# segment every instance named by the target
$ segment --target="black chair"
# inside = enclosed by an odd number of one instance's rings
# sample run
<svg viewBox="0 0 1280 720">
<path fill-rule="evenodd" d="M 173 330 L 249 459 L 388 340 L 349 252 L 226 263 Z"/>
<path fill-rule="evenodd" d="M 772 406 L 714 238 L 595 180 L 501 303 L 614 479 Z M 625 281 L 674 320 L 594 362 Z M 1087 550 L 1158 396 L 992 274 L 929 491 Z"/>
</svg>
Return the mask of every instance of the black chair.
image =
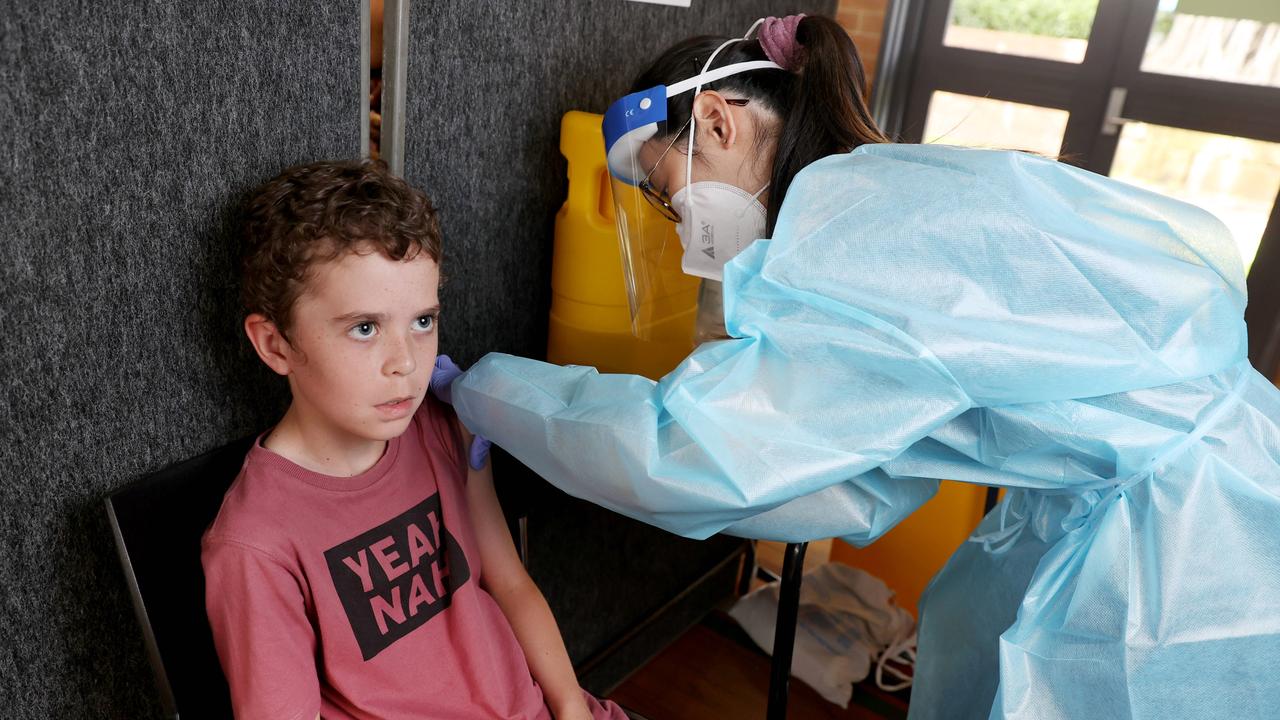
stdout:
<svg viewBox="0 0 1280 720">
<path fill-rule="evenodd" d="M 217 514 L 224 495 L 240 469 L 253 440 L 251 436 L 150 475 L 114 493 L 106 501 L 107 512 L 157 684 L 165 718 L 209 718 L 224 720 L 232 717 L 229 690 L 217 658 L 205 610 L 205 586 L 200 557 L 200 537 Z"/>
</svg>

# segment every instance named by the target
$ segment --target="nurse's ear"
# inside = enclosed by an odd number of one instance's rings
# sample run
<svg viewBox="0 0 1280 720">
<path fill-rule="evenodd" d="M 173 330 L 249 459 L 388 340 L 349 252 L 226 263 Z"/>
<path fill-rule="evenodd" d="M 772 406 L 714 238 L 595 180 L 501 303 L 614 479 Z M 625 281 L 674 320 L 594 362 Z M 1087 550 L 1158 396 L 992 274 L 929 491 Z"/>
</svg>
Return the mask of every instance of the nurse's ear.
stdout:
<svg viewBox="0 0 1280 720">
<path fill-rule="evenodd" d="M 699 94 L 694 100 L 692 109 L 698 134 L 697 141 L 703 143 L 704 150 L 709 144 L 727 149 L 731 148 L 738 138 L 737 120 L 727 99 L 717 91 L 707 90 Z"/>
</svg>

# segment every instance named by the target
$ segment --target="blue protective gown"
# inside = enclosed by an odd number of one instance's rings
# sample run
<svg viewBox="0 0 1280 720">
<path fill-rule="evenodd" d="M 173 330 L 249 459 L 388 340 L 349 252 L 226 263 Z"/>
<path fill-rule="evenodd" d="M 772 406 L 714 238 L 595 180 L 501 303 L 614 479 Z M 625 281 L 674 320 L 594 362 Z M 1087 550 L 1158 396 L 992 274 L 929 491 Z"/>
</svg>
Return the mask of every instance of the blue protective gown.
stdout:
<svg viewBox="0 0 1280 720">
<path fill-rule="evenodd" d="M 940 477 L 1013 489 L 935 578 L 924 598 L 911 718 L 1276 718 L 1280 698 L 1280 393 L 1246 362 L 1244 278 L 1238 252 L 1224 226 L 1197 208 L 1059 163 L 1026 154 L 936 146 L 870 145 L 815 163 L 795 177 L 771 240 L 758 241 L 726 267 L 726 341 L 703 345 L 660 382 L 500 355 L 487 356 L 453 386 L 454 403 L 464 422 L 573 495 L 691 538 L 722 532 L 791 542 L 838 536 L 859 545 L 871 542 L 931 497 Z"/>
</svg>

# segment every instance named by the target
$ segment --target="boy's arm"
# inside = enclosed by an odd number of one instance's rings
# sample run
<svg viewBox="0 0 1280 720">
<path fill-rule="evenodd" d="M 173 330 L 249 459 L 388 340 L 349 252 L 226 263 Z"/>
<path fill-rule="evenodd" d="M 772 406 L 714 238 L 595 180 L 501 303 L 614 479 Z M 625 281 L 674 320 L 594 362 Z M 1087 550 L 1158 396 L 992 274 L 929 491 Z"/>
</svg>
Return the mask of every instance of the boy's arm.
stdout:
<svg viewBox="0 0 1280 720">
<path fill-rule="evenodd" d="M 315 635 L 305 609 L 305 601 L 297 579 L 287 568 L 260 550 L 234 541 L 205 539 L 202 549 L 202 563 L 206 580 L 206 608 L 216 649 L 230 689 L 236 718 L 308 718 L 321 704 L 318 675 L 315 665 Z"/>
<path fill-rule="evenodd" d="M 481 471 L 468 468 L 467 497 L 482 564 L 482 585 L 496 601 L 513 629 L 534 678 L 541 687 L 548 706 L 557 720 L 591 719 L 590 714 L 554 618 L 542 594 L 534 584 L 519 559 L 494 489 L 490 466 L 487 462 Z M 466 433 L 467 447 L 471 441 L 470 433 Z"/>
</svg>

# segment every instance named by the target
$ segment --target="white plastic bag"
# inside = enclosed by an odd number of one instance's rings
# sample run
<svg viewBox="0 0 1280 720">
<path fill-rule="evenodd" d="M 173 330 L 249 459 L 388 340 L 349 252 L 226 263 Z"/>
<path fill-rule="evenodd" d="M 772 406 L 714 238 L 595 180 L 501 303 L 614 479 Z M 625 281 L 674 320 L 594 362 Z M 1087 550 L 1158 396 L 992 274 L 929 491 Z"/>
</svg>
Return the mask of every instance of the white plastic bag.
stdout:
<svg viewBox="0 0 1280 720">
<path fill-rule="evenodd" d="M 827 563 L 805 573 L 802 582 L 792 672 L 794 676 L 812 687 L 827 700 L 846 709 L 851 697 L 853 684 L 866 678 L 876 664 L 878 684 L 886 689 L 898 689 L 910 685 L 909 676 L 884 663 L 913 664 L 915 646 L 914 617 L 893 602 L 893 592 L 879 579 L 859 569 L 839 563 Z M 768 653 L 772 653 L 780 585 L 774 581 L 739 599 L 729 613 L 746 631 L 753 641 Z M 891 674 L 903 682 L 889 687 L 883 681 L 882 673 Z"/>
</svg>

